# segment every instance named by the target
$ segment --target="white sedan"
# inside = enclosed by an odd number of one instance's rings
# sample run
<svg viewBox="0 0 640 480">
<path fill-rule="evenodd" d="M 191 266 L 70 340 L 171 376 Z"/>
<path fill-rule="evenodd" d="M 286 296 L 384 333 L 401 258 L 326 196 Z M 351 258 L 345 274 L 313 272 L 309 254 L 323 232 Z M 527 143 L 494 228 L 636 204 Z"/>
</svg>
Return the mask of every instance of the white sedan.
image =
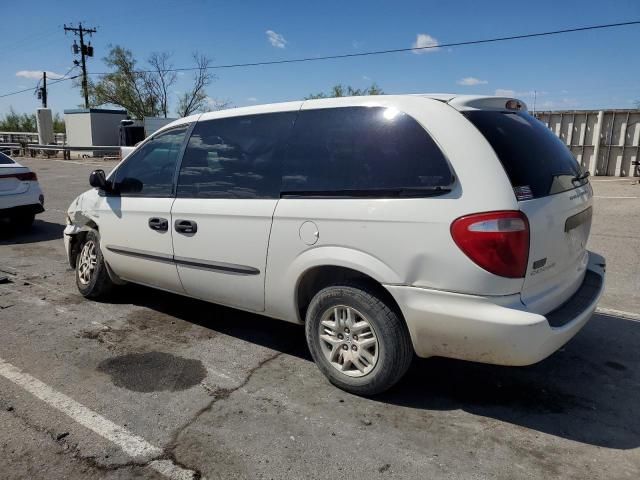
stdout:
<svg viewBox="0 0 640 480">
<path fill-rule="evenodd" d="M 17 228 L 26 229 L 32 225 L 35 215 L 44 211 L 44 197 L 38 182 L 36 174 L 28 168 L 21 165 L 5 154 L 0 152 L 0 220 L 9 219 Z"/>
</svg>

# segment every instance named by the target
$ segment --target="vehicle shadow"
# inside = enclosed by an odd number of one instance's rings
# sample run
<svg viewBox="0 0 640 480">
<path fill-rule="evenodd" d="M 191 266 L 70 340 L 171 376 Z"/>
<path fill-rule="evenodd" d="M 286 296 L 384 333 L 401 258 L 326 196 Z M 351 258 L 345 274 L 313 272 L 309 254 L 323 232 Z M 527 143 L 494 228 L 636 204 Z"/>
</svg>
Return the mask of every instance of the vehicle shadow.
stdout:
<svg viewBox="0 0 640 480">
<path fill-rule="evenodd" d="M 640 445 L 640 322 L 609 315 L 596 314 L 580 333 L 559 351 L 540 363 L 526 367 L 502 367 L 441 358 L 418 359 L 404 378 L 395 388 L 377 398 L 378 401 L 419 409 L 438 410 L 461 409 L 473 414 L 492 418 L 548 434 L 606 448 L 633 449 Z"/>
<path fill-rule="evenodd" d="M 0 222 L 0 245 L 19 244 L 26 244 L 42 242 L 63 238 L 64 225 L 47 221 L 36 219 L 30 229 L 24 232 L 20 231 L 15 228 L 8 222 Z"/>
<path fill-rule="evenodd" d="M 583 330 L 562 349 L 544 361 L 530 367 L 502 367 L 442 358 L 417 359 L 401 382 L 389 391 L 373 399 L 378 402 L 431 411 L 460 409 L 476 415 L 491 418 L 578 442 L 615 449 L 630 449 L 640 447 L 640 322 L 609 315 L 596 314 Z M 303 327 L 253 314 L 136 286 L 124 290 L 117 301 L 136 304 L 245 341 L 273 349 L 311 361 L 305 342 Z"/>
</svg>

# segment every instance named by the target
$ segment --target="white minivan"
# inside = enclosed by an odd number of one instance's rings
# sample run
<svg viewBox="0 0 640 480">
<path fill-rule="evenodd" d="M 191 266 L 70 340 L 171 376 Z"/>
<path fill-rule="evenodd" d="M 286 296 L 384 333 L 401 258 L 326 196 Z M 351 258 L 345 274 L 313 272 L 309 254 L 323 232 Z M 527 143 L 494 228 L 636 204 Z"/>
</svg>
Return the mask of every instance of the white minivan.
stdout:
<svg viewBox="0 0 640 480">
<path fill-rule="evenodd" d="M 91 174 L 93 188 L 75 199 L 68 210 L 64 241 L 80 292 L 89 299 L 104 296 L 115 286 L 132 282 L 305 325 L 308 348 L 321 371 L 339 388 L 369 396 L 389 388 L 403 376 L 416 353 L 419 357 L 441 356 L 502 365 L 525 365 L 540 361 L 561 347 L 583 327 L 594 311 L 604 286 L 604 259 L 585 249 L 591 226 L 593 193 L 587 175 L 561 141 L 527 112 L 524 103 L 512 98 L 445 95 L 393 95 L 312 100 L 218 111 L 179 119 L 144 141 L 107 176 L 100 169 Z"/>
</svg>

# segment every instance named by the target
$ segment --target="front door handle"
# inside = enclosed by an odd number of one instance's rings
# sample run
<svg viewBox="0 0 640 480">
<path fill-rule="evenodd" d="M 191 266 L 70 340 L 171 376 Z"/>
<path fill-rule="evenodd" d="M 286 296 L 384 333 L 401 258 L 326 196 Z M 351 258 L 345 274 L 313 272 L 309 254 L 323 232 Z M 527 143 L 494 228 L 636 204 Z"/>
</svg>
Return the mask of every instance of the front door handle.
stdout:
<svg viewBox="0 0 640 480">
<path fill-rule="evenodd" d="M 189 220 L 177 219 L 174 224 L 175 230 L 180 233 L 191 234 L 195 234 L 197 231 L 197 222 Z"/>
<path fill-rule="evenodd" d="M 149 228 L 153 230 L 160 231 L 167 231 L 168 229 L 168 220 L 164 218 L 154 217 L 150 218 L 149 217 L 148 224 Z"/>
</svg>

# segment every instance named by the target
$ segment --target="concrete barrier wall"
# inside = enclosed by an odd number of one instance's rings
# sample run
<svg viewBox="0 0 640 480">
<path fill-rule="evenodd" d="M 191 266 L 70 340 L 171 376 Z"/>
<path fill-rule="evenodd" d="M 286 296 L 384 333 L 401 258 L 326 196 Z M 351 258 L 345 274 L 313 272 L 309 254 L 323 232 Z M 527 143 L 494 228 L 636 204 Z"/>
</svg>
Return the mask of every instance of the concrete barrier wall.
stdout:
<svg viewBox="0 0 640 480">
<path fill-rule="evenodd" d="M 635 176 L 635 166 L 631 163 L 640 160 L 640 109 L 632 110 L 602 110 L 548 111 L 536 112 L 535 116 L 544 123 L 569 147 L 579 163 L 594 175 Z"/>
</svg>

